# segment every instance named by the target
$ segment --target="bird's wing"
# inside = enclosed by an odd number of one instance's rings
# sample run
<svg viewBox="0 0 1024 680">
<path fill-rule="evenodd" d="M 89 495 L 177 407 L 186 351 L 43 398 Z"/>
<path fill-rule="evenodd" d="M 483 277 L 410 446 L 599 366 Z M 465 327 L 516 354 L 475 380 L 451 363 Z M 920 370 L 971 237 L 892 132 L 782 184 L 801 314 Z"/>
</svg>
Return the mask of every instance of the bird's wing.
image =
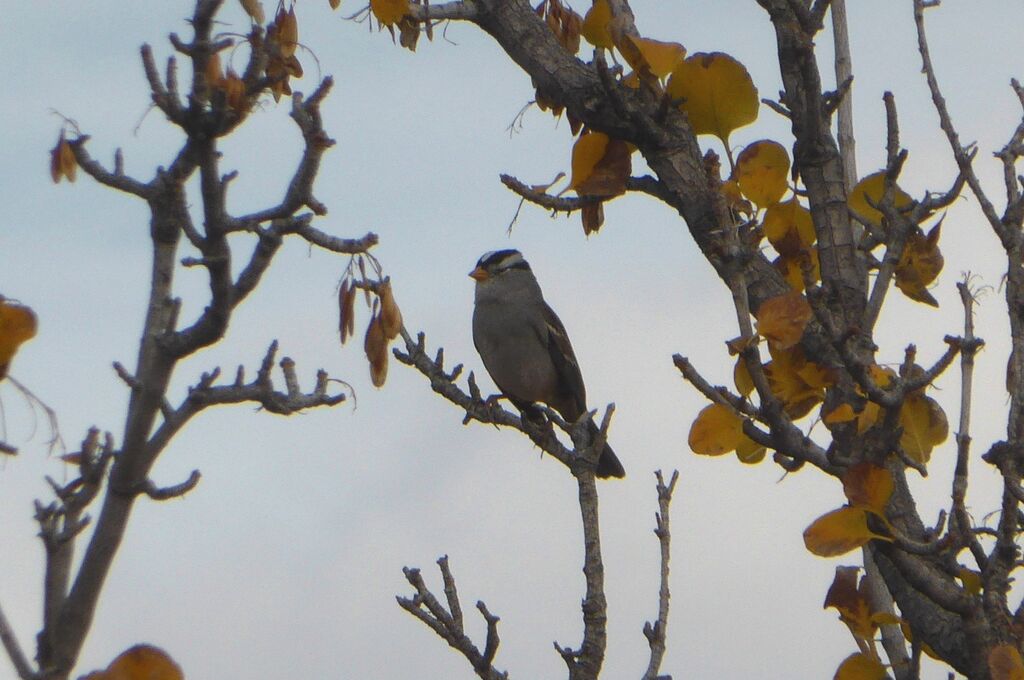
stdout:
<svg viewBox="0 0 1024 680">
<path fill-rule="evenodd" d="M 561 395 L 568 403 L 551 405 L 561 412 L 564 417 L 573 420 L 586 410 L 586 401 L 585 388 L 580 368 L 564 326 L 554 311 L 547 304 L 543 303 L 544 322 L 548 332 L 547 345 L 552 362 L 558 375 Z"/>
</svg>

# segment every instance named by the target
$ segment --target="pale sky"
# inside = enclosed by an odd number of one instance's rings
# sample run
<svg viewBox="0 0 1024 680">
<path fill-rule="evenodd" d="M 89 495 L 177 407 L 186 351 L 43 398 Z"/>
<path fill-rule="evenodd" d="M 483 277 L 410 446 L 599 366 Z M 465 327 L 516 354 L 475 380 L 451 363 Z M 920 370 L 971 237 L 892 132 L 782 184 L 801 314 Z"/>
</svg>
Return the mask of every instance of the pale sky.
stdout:
<svg viewBox="0 0 1024 680">
<path fill-rule="evenodd" d="M 413 54 L 391 44 L 391 37 L 341 19 L 361 6 L 348 0 L 334 13 L 325 0 L 303 0 L 297 10 L 306 78 L 292 87 L 311 92 L 319 71 L 337 84 L 323 108 L 325 128 L 339 143 L 325 156 L 316 193 L 331 211 L 318 227 L 339 236 L 381 235 L 376 253 L 390 275 L 408 327 L 478 374 L 483 390 L 493 390 L 469 338 L 473 286 L 466 274 L 483 251 L 516 246 L 529 258 L 550 302 L 565 323 L 582 366 L 592 407 L 618 404 L 610 438 L 628 473 L 625 480 L 600 483 L 609 619 L 608 679 L 640 676 L 649 658 L 642 624 L 656 616 L 658 546 L 654 535 L 654 469 L 681 470 L 673 511 L 672 610 L 663 672 L 679 678 L 828 677 L 856 645 L 833 611 L 820 609 L 836 565 L 860 563 L 859 553 L 827 561 L 805 551 L 800 533 L 813 519 L 845 502 L 839 484 L 810 469 L 785 477 L 772 463 L 745 468 L 732 457 L 698 459 L 685 445 L 689 424 L 705 402 L 675 373 L 670 356 L 682 352 L 716 384 L 732 381 L 724 340 L 738 335 L 728 295 L 673 211 L 646 197 L 623 197 L 607 206 L 604 230 L 584 239 L 578 217 L 551 219 L 541 209 L 525 206 L 510 237 L 505 232 L 519 201 L 497 181 L 502 171 L 539 184 L 568 169 L 571 138 L 566 124 L 531 108 L 518 135 L 506 129 L 532 94 L 529 81 L 480 30 L 455 24 Z M 335 285 L 347 261 L 292 242 L 283 248 L 262 286 L 240 309 L 224 342 L 182 365 L 171 392 L 174 400 L 212 366 L 255 368 L 275 337 L 308 384 L 319 366 L 354 386 L 359 402 L 290 418 L 255 412 L 249 405 L 202 413 L 167 449 L 152 474 L 158 484 L 176 484 L 200 468 L 201 485 L 183 500 L 138 503 L 77 670 L 100 668 L 132 643 L 147 642 L 166 648 L 190 678 L 472 678 L 469 664 L 393 601 L 410 592 L 400 568 L 418 565 L 437 588 L 436 557 L 449 555 L 473 638 L 482 646 L 484 627 L 472 606 L 480 598 L 501 618 L 497 665 L 515 678 L 562 678 L 566 668 L 550 643 L 577 646 L 581 638 L 582 544 L 575 480 L 517 433 L 461 423 L 461 412 L 432 393 L 421 375 L 393 362 L 385 389 L 371 387 L 360 341 L 338 347 Z M 191 2 L 130 3 L 6 2 L 0 53 L 9 70 L 0 100 L 6 125 L 1 163 L 0 293 L 36 309 L 40 334 L 17 355 L 11 372 L 58 412 L 63 436 L 72 450 L 92 424 L 120 436 L 127 393 L 110 362 L 134 365 L 148 281 L 148 213 L 138 200 L 101 188 L 87 178 L 54 187 L 46 165 L 64 114 L 92 136 L 90 152 L 106 163 L 121 146 L 129 173 L 147 181 L 181 141 L 149 102 L 137 50 L 146 41 L 165 59 L 171 30 L 188 38 Z M 978 457 L 1004 430 L 1005 309 L 999 288 L 1002 256 L 970 198 L 957 203 L 943 227 L 944 270 L 934 291 L 940 311 L 907 302 L 895 291 L 881 319 L 880 360 L 898 362 L 908 341 L 918 344 L 922 364 L 940 355 L 943 335 L 963 332 L 954 283 L 969 269 L 993 289 L 978 311 L 979 333 L 989 341 L 976 372 L 975 483 L 969 503 L 977 521 L 996 508 L 992 479 Z M 884 160 L 882 91 L 894 91 L 909 161 L 902 185 L 912 196 L 949 187 L 954 168 L 920 75 L 910 0 L 850 1 L 860 174 L 877 171 Z M 1000 206 L 999 167 L 989 153 L 1004 145 L 1021 114 L 1008 80 L 1021 74 L 1017 43 L 1024 7 L 1004 0 L 949 0 L 928 15 L 934 58 L 962 139 L 979 141 L 978 168 Z M 0 600 L 29 653 L 40 623 L 42 552 L 32 518 L 32 499 L 50 497 L 42 475 L 64 478 L 63 463 L 47 454 L 44 432 L 11 384 L 0 384 L 6 439 L 22 453 L 0 463 Z M 690 51 L 726 51 L 746 64 L 762 96 L 775 97 L 780 83 L 768 15 L 751 0 L 634 2 L 638 28 L 645 37 L 682 42 Z M 270 104 L 224 145 L 224 170 L 239 169 L 228 206 L 242 213 L 278 200 L 301 147 L 286 104 Z M 951 441 L 934 453 L 928 479 L 913 481 L 926 522 L 948 501 L 954 449 Z M 786 122 L 763 106 L 760 119 L 732 137 L 737 147 L 768 136 L 791 146 Z M 205 277 L 183 270 L 176 283 L 187 320 L 206 304 Z M 936 396 L 956 423 L 959 370 L 940 379 Z M 226 32 L 245 32 L 248 23 L 232 0 L 221 15 Z M 822 34 L 820 58 L 830 82 L 829 35 Z M 0 678 L 14 677 L 4 658 Z"/>
</svg>

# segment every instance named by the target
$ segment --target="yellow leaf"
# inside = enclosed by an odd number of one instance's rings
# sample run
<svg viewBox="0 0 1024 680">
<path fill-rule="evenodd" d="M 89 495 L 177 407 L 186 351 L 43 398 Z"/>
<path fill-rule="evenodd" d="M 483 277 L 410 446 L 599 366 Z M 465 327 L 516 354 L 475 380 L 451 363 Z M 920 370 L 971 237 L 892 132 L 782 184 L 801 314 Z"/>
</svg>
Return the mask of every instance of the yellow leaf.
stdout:
<svg viewBox="0 0 1024 680">
<path fill-rule="evenodd" d="M 730 55 L 717 53 L 697 53 L 684 60 L 674 70 L 667 86 L 667 92 L 673 99 L 681 100 L 680 109 L 686 113 L 695 134 L 714 134 L 728 146 L 728 138 L 732 131 L 751 123 L 757 118 L 759 107 L 758 93 L 745 67 Z"/>
<path fill-rule="evenodd" d="M 862 462 L 850 467 L 842 477 L 844 492 L 851 505 L 869 510 L 880 516 L 884 516 L 884 511 L 894 488 L 894 481 L 889 470 L 866 462 Z"/>
<path fill-rule="evenodd" d="M 900 444 L 905 453 L 912 459 L 921 463 L 928 463 L 933 447 L 945 441 L 948 436 L 948 423 L 945 413 L 935 400 L 922 394 L 911 394 L 905 399 L 900 412 L 900 424 L 903 429 Z"/>
<path fill-rule="evenodd" d="M 370 8 L 374 15 L 382 26 L 391 26 L 398 23 L 409 11 L 409 0 L 370 0 Z"/>
<path fill-rule="evenodd" d="M 119 655 L 108 667 L 105 672 L 98 674 L 97 680 L 185 680 L 181 668 L 162 650 L 150 645 L 136 645 Z"/>
<path fill-rule="evenodd" d="M 841 663 L 834 676 L 834 680 L 882 680 L 887 677 L 886 667 L 876 659 L 859 652 L 849 656 Z"/>
<path fill-rule="evenodd" d="M 11 361 L 14 355 L 21 344 L 35 336 L 37 328 L 37 322 L 35 314 L 29 307 L 9 302 L 0 297 L 0 379 L 5 377 Z"/>
<path fill-rule="evenodd" d="M 763 225 L 765 236 L 780 255 L 796 255 L 809 249 L 816 241 L 816 235 L 810 212 L 799 204 L 795 196 L 788 201 L 769 205 L 764 216 Z M 740 154 L 740 160 L 746 151 Z M 744 169 L 740 164 L 740 173 Z M 742 190 L 742 178 L 740 186 Z"/>
<path fill-rule="evenodd" d="M 746 365 L 746 362 L 742 356 L 739 356 L 734 368 L 734 383 L 739 393 L 745 397 L 750 395 L 753 391 L 755 386 Z"/>
<path fill-rule="evenodd" d="M 805 268 L 809 269 L 808 274 L 812 283 L 819 281 L 821 277 L 820 272 L 819 256 L 816 247 L 800 251 L 794 255 L 781 255 L 773 263 L 794 291 L 802 293 L 805 289 Z"/>
<path fill-rule="evenodd" d="M 1024 680 L 1024 661 L 1018 648 L 1010 644 L 1003 644 L 993 647 L 989 653 L 988 662 L 992 680 Z"/>
<path fill-rule="evenodd" d="M 568 189 L 574 189 L 585 182 L 590 176 L 599 162 L 603 158 L 609 142 L 609 137 L 603 133 L 590 131 L 580 136 L 573 146 L 571 160 L 571 177 Z"/>
<path fill-rule="evenodd" d="M 574 145 L 572 155 L 572 175 L 568 189 L 575 190 L 579 196 L 608 197 L 618 196 L 625 192 L 626 181 L 631 173 L 631 159 L 632 147 L 621 140 L 611 139 L 601 132 L 588 132 L 580 137 Z"/>
<path fill-rule="evenodd" d="M 667 77 L 683 60 L 687 51 L 681 44 L 674 42 L 666 42 L 642 37 L 626 36 L 634 50 L 623 46 L 622 53 L 632 68 L 637 71 L 646 70 L 659 79 Z"/>
<path fill-rule="evenodd" d="M 767 448 L 757 443 L 741 431 L 740 438 L 736 448 L 736 454 L 741 463 L 751 465 L 759 463 L 766 457 Z"/>
<path fill-rule="evenodd" d="M 778 202 L 788 188 L 788 176 L 790 165 L 788 153 L 782 145 L 770 140 L 763 140 L 747 145 L 737 158 L 737 178 L 740 190 L 745 197 L 762 209 Z M 810 232 L 813 234 L 813 223 Z"/>
<path fill-rule="evenodd" d="M 981 576 L 980 572 L 969 569 L 965 567 L 961 567 L 958 571 L 958 577 L 963 585 L 965 591 L 972 595 L 980 595 L 982 588 Z"/>
<path fill-rule="evenodd" d="M 698 415 L 691 427 L 688 438 L 689 446 L 695 454 L 713 456 L 722 455 L 736 449 L 740 443 L 743 436 L 741 419 L 735 411 L 721 404 L 713 403 L 704 408 Z"/>
<path fill-rule="evenodd" d="M 593 46 L 612 50 L 614 43 L 610 28 L 610 23 L 612 19 L 612 11 L 608 0 L 594 0 L 592 7 L 586 14 L 581 29 L 582 36 Z"/>
<path fill-rule="evenodd" d="M 865 221 L 880 227 L 882 223 L 882 213 L 875 206 L 880 206 L 885 188 L 885 174 L 883 170 L 862 178 L 853 189 L 848 197 L 848 207 Z M 896 186 L 891 193 L 894 206 L 898 209 L 908 207 L 912 202 L 912 198 Z"/>
<path fill-rule="evenodd" d="M 824 389 L 820 386 L 810 385 L 803 376 L 817 373 L 817 370 L 808 370 L 809 363 L 798 346 L 785 350 L 768 346 L 773 360 L 764 366 L 771 392 L 783 403 L 785 412 L 794 420 L 804 417 L 819 403 L 824 399 Z"/>
<path fill-rule="evenodd" d="M 896 286 L 911 299 L 937 307 L 938 303 L 926 288 L 939 276 L 944 264 L 944 259 L 938 247 L 941 224 L 941 220 L 926 236 L 920 228 L 915 228 L 907 240 L 904 250 L 894 272 Z"/>
<path fill-rule="evenodd" d="M 806 327 L 812 316 L 810 305 L 802 294 L 796 291 L 770 298 L 763 302 L 755 314 L 759 334 L 767 339 L 770 345 L 780 349 L 787 349 L 797 344 L 800 340 Z"/>
<path fill-rule="evenodd" d="M 848 403 L 843 403 L 828 413 L 822 416 L 822 421 L 827 425 L 843 423 L 854 420 L 857 416 L 852 406 Z"/>
<path fill-rule="evenodd" d="M 846 506 L 825 514 L 816 519 L 803 533 L 805 545 L 810 552 L 823 557 L 832 557 L 844 554 L 862 546 L 873 539 L 891 540 L 886 537 L 873 532 L 868 528 L 866 510 L 862 508 Z"/>
</svg>

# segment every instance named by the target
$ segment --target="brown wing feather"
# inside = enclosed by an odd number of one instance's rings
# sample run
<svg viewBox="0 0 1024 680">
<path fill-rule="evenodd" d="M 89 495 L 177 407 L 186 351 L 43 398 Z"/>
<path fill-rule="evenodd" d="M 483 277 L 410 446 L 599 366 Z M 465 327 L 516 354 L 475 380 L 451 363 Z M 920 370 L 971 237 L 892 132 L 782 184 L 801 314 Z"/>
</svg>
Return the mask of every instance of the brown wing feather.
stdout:
<svg viewBox="0 0 1024 680">
<path fill-rule="evenodd" d="M 548 330 L 548 348 L 551 359 L 558 375 L 560 389 L 556 400 L 549 404 L 561 413 L 566 420 L 575 421 L 586 409 L 586 397 L 584 384 L 579 366 L 564 326 L 554 311 L 545 303 L 543 304 L 544 320 Z"/>
</svg>

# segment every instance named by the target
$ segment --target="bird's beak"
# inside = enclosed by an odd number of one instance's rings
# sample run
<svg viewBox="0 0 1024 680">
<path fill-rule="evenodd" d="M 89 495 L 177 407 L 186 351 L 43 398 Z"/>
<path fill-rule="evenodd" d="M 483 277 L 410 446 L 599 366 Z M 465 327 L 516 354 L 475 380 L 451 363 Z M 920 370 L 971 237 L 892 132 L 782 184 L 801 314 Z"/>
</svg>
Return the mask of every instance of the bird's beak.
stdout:
<svg viewBox="0 0 1024 680">
<path fill-rule="evenodd" d="M 488 274 L 482 267 L 478 266 L 468 274 L 470 277 L 479 282 L 481 282 L 489 278 Z"/>
</svg>

